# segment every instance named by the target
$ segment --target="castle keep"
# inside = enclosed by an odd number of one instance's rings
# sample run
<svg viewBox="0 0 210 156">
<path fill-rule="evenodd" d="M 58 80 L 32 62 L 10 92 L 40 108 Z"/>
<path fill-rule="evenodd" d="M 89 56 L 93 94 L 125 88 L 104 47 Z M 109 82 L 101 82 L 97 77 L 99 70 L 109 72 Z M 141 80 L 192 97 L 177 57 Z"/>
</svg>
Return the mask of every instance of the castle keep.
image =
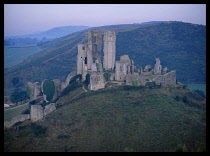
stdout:
<svg viewBox="0 0 210 156">
<path fill-rule="evenodd" d="M 121 84 L 129 85 L 144 86 L 148 82 L 154 82 L 158 85 L 163 86 L 169 86 L 176 85 L 176 71 L 170 71 L 165 67 L 163 70 L 159 58 L 156 58 L 156 62 L 153 70 L 151 65 L 147 65 L 143 68 L 137 69 L 134 65 L 134 60 L 130 59 L 128 55 L 124 55 L 120 57 L 120 61 L 115 61 L 116 53 L 116 33 L 113 31 L 88 31 L 88 42 L 84 44 L 78 44 L 77 67 L 77 74 L 82 74 L 82 81 L 86 80 L 87 73 L 90 75 L 90 83 L 88 87 L 91 90 L 97 90 L 105 87 L 108 82 L 123 85 Z M 109 74 L 108 79 L 105 79 L 105 75 Z"/>
</svg>

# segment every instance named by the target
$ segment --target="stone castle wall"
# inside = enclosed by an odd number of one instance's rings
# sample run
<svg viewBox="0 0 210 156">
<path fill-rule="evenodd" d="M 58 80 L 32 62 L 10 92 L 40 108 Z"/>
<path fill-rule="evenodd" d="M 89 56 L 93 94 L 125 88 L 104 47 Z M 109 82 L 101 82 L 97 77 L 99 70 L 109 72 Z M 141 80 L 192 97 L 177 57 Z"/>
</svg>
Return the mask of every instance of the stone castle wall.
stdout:
<svg viewBox="0 0 210 156">
<path fill-rule="evenodd" d="M 158 75 L 152 80 L 156 82 L 156 85 L 160 85 L 164 87 L 167 86 L 175 86 L 176 84 L 176 71 L 172 71 L 163 75 Z"/>
</svg>

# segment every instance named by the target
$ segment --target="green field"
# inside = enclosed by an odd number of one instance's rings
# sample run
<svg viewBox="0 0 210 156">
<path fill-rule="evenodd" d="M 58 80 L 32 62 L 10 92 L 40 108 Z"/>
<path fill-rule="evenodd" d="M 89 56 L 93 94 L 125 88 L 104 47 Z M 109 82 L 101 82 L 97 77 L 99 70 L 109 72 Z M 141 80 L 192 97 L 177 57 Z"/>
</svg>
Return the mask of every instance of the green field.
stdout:
<svg viewBox="0 0 210 156">
<path fill-rule="evenodd" d="M 22 62 L 23 60 L 32 55 L 39 52 L 40 50 L 41 52 L 41 48 L 35 45 L 30 45 L 26 46 L 5 46 L 4 49 L 4 68 L 9 68 L 17 64 Z"/>
<path fill-rule="evenodd" d="M 206 84 L 187 84 L 187 87 L 192 90 L 200 90 L 204 92 L 204 93 L 206 97 Z"/>
<path fill-rule="evenodd" d="M 12 109 L 4 111 L 4 121 L 9 121 L 14 117 L 21 114 L 21 113 L 29 107 L 29 105 L 25 105 Z"/>
</svg>

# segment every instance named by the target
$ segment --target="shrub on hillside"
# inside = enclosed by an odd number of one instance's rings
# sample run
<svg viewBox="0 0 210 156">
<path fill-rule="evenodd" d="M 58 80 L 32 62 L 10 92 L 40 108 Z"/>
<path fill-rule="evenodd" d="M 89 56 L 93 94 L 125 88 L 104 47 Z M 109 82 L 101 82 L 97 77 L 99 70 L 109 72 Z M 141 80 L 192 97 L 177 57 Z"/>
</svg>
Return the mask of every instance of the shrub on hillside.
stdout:
<svg viewBox="0 0 210 156">
<path fill-rule="evenodd" d="M 105 80 L 108 81 L 110 80 L 111 74 L 109 73 L 104 73 L 103 75 Z"/>
<path fill-rule="evenodd" d="M 154 82 L 147 82 L 145 85 L 145 87 L 147 87 L 151 89 L 151 88 L 155 88 L 156 87 L 156 83 Z"/>
<path fill-rule="evenodd" d="M 77 78 L 81 83 L 82 75 L 81 74 L 77 74 L 79 75 L 74 75 L 76 76 L 72 77 L 69 83 L 70 84 L 71 84 L 77 81 Z"/>
<path fill-rule="evenodd" d="M 40 125 L 39 125 L 35 123 L 31 123 L 30 126 L 31 130 L 32 128 L 33 133 L 35 136 L 36 137 L 42 137 L 46 134 L 47 128 L 47 127 Z"/>
<path fill-rule="evenodd" d="M 51 101 L 53 98 L 55 91 L 55 89 L 54 82 L 50 80 L 45 80 L 43 86 L 43 91 L 47 98 L 47 101 Z"/>
<path fill-rule="evenodd" d="M 203 91 L 199 90 L 195 90 L 196 93 L 205 98 L 205 95 Z"/>
</svg>

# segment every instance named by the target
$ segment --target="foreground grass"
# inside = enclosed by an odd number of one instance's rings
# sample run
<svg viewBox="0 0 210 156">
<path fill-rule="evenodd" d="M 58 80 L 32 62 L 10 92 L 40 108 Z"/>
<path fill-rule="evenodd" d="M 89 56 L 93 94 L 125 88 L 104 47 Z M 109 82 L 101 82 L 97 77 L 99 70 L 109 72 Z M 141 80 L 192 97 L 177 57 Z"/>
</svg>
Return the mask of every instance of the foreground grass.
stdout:
<svg viewBox="0 0 210 156">
<path fill-rule="evenodd" d="M 39 127 L 42 136 L 37 135 L 30 122 L 21 124 L 18 131 L 5 130 L 5 144 L 4 149 L 7 151 L 81 151 L 130 151 L 135 152 L 142 151 L 146 152 L 151 151 L 175 151 L 179 145 L 185 145 L 187 150 L 193 149 L 196 142 L 205 145 L 205 141 L 206 135 L 205 131 L 206 127 L 205 108 L 205 99 L 190 90 L 174 88 L 146 89 L 131 89 L 127 88 L 121 89 L 114 89 L 83 93 L 78 97 L 71 100 L 60 107 L 54 112 L 45 117 L 45 119 L 36 123 Z M 187 101 L 182 99 L 187 99 Z"/>
</svg>

